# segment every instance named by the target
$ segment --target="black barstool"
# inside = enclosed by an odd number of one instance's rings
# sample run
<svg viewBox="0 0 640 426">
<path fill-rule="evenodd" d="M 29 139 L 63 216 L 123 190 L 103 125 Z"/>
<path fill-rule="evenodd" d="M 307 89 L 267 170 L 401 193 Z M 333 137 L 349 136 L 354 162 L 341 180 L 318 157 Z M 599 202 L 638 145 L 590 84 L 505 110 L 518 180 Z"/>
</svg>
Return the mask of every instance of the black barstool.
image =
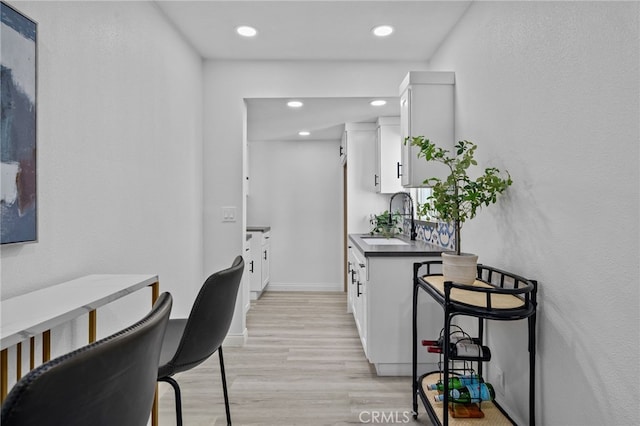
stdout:
<svg viewBox="0 0 640 426">
<path fill-rule="evenodd" d="M 237 256 L 231 267 L 213 274 L 207 278 L 200 290 L 188 318 L 184 319 L 170 319 L 162 348 L 162 352 L 158 369 L 158 380 L 169 383 L 174 389 L 175 397 L 177 426 L 182 426 L 181 398 L 179 385 L 172 376 L 177 373 L 192 369 L 206 360 L 217 350 L 219 355 L 225 405 L 227 424 L 231 426 L 231 420 L 223 358 L 222 343 L 228 332 L 233 316 L 239 286 L 244 268 L 244 262 L 241 256 Z"/>
</svg>

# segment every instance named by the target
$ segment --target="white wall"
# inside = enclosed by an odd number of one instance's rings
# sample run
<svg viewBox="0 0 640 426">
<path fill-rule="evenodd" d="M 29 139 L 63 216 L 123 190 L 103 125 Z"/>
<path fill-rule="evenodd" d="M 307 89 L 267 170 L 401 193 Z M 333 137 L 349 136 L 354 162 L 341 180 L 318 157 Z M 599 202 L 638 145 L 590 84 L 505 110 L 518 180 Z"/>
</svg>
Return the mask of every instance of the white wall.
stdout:
<svg viewBox="0 0 640 426">
<path fill-rule="evenodd" d="M 507 196 L 464 227 L 462 239 L 463 250 L 478 253 L 481 261 L 539 280 L 537 424 L 549 425 L 624 425 L 640 423 L 637 400 L 639 392 L 639 240 L 639 2 L 474 2 L 430 63 L 431 69 L 456 71 L 456 138 L 479 142 L 480 166 L 492 164 L 510 170 L 514 183 Z M 526 329 L 524 322 L 491 324 L 494 358 L 490 365 L 498 365 L 505 371 L 507 408 L 527 424 Z"/>
<path fill-rule="evenodd" d="M 18 2 L 15 7 L 38 22 L 38 187 L 39 242 L 35 243 L 1 247 L 2 299 L 93 273 L 150 273 L 159 275 L 161 291 L 170 291 L 174 297 L 174 315 L 187 315 L 195 295 L 194 290 L 202 283 L 202 61 L 189 45 L 177 34 L 151 2 Z M 142 291 L 98 312 L 99 335 L 143 317 L 150 307 L 150 291 Z M 73 337 L 57 339 L 53 334 L 54 352 L 64 351 Z M 69 336 L 69 329 L 60 329 L 59 334 Z M 86 328 L 85 321 L 79 321 L 78 329 Z M 85 344 L 84 336 L 76 343 Z"/>
<path fill-rule="evenodd" d="M 205 197 L 204 202 L 205 272 L 215 270 L 229 264 L 237 253 L 241 253 L 245 235 L 246 219 L 238 222 L 222 222 L 221 207 L 228 206 L 244 207 L 243 184 L 243 164 L 246 154 L 244 128 L 246 122 L 244 98 L 291 97 L 348 97 L 371 96 L 399 96 L 399 85 L 408 71 L 425 69 L 426 63 L 331 62 L 247 61 L 211 61 L 205 61 L 204 74 L 205 85 L 204 158 L 206 166 L 204 172 Z"/>
<path fill-rule="evenodd" d="M 342 291 L 343 286 L 341 270 L 342 264 L 343 225 L 342 206 L 342 166 L 338 155 L 340 141 L 314 140 L 303 141 L 262 141 L 249 143 L 250 190 L 247 200 L 247 224 L 252 225 L 271 225 L 271 237 L 270 241 L 271 257 L 269 290 L 287 290 Z"/>
</svg>

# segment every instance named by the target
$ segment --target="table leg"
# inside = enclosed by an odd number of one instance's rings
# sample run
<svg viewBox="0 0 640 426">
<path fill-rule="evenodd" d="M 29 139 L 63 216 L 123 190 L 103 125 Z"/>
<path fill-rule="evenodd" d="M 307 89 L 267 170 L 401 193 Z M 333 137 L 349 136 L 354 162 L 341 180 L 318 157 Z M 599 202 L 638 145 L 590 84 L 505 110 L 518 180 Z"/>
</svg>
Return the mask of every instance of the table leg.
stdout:
<svg viewBox="0 0 640 426">
<path fill-rule="evenodd" d="M 158 426 L 159 422 L 158 413 L 159 409 L 158 404 L 159 404 L 158 393 L 158 385 L 156 384 L 152 410 L 152 426 Z"/>
<path fill-rule="evenodd" d="M 158 405 L 159 402 L 158 397 L 158 384 L 156 383 L 155 391 L 151 415 L 152 419 L 152 426 L 158 426 L 159 422 L 158 413 L 159 408 Z M 159 282 L 156 281 L 150 285 L 152 292 L 152 307 L 154 303 L 155 303 L 159 296 Z"/>
<path fill-rule="evenodd" d="M 0 398 L 3 402 L 6 397 L 8 392 L 8 353 L 6 348 L 0 352 L 0 370 L 1 378 L 0 383 L 1 381 L 0 388 Z"/>
<path fill-rule="evenodd" d="M 97 329 L 97 314 L 96 310 L 93 310 L 89 312 L 89 331 L 88 329 L 89 337 L 89 343 L 92 343 L 96 341 Z"/>
<path fill-rule="evenodd" d="M 20 341 L 16 346 L 16 379 L 18 382 L 22 376 L 22 344 Z"/>
<path fill-rule="evenodd" d="M 31 337 L 30 340 L 30 368 L 31 370 L 35 368 L 35 337 Z"/>
<path fill-rule="evenodd" d="M 48 330 L 44 332 L 43 331 L 42 338 L 43 345 L 42 350 L 42 361 L 43 363 L 49 361 L 51 356 L 51 332 L 52 331 Z"/>
<path fill-rule="evenodd" d="M 159 296 L 159 282 L 155 281 L 157 282 L 151 284 L 150 286 L 152 289 L 152 305 L 155 303 Z"/>
</svg>

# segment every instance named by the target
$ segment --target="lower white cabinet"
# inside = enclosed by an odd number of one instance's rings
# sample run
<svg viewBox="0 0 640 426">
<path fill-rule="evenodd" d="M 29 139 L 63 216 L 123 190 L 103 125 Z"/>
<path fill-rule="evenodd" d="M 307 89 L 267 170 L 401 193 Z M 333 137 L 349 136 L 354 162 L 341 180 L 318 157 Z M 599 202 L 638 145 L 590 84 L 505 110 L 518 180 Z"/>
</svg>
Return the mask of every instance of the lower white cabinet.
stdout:
<svg viewBox="0 0 640 426">
<path fill-rule="evenodd" d="M 410 376 L 412 372 L 412 309 L 413 287 L 413 263 L 429 260 L 439 260 L 440 256 L 431 258 L 423 256 L 382 256 L 366 257 L 354 244 L 350 244 L 349 253 L 349 266 L 353 272 L 349 272 L 348 283 L 348 299 L 366 357 L 375 366 L 377 374 L 381 376 Z M 434 301 L 423 295 L 418 302 L 420 307 L 418 320 L 420 333 L 419 339 L 430 339 L 439 334 L 442 323 L 442 312 Z M 419 350 L 418 363 L 421 371 L 433 370 L 437 369 L 438 355 Z"/>
<path fill-rule="evenodd" d="M 270 242 L 270 233 L 266 233 L 263 237 L 261 257 L 261 267 L 262 265 L 261 280 L 262 280 L 261 284 L 262 290 L 269 284 L 270 280 L 270 259 L 271 255 Z"/>
<path fill-rule="evenodd" d="M 268 284 L 270 280 L 270 232 L 255 231 L 251 231 L 251 251 L 252 259 L 248 268 L 251 278 L 250 288 L 251 292 L 251 299 L 255 300 L 260 297 L 265 288 Z"/>
<path fill-rule="evenodd" d="M 351 267 L 349 286 L 350 291 L 351 309 L 362 344 L 366 355 L 367 349 L 367 304 L 366 300 L 367 294 L 367 275 L 365 258 L 360 251 L 352 247 L 350 249 L 350 269 Z"/>
<path fill-rule="evenodd" d="M 249 311 L 250 307 L 251 294 L 250 293 L 252 274 L 250 271 L 253 260 L 251 249 L 251 239 L 245 240 L 244 249 L 244 253 L 245 269 L 243 274 L 242 283 L 242 298 L 244 314 L 245 314 Z"/>
</svg>

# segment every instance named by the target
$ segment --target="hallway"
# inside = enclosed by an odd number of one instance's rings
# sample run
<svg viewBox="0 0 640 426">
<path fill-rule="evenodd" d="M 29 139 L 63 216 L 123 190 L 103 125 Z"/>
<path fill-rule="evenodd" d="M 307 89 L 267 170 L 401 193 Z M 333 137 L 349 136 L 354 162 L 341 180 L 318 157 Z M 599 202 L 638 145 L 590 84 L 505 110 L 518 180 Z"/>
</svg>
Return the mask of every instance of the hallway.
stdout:
<svg viewBox="0 0 640 426">
<path fill-rule="evenodd" d="M 283 292 L 265 292 L 259 300 L 254 302 L 247 319 L 249 337 L 246 345 L 241 348 L 229 347 L 224 349 L 226 371 L 229 389 L 233 425 L 336 425 L 359 424 L 430 424 L 427 415 L 422 411 L 417 423 L 411 417 L 411 382 L 409 377 L 378 377 L 365 358 L 351 314 L 346 313 L 346 293 Z M 224 406 L 219 372 L 218 357 L 214 355 L 201 366 L 177 376 L 183 391 L 183 413 L 185 426 L 225 425 Z M 165 426 L 175 425 L 173 392 L 162 383 L 160 405 L 160 425 Z"/>
</svg>

